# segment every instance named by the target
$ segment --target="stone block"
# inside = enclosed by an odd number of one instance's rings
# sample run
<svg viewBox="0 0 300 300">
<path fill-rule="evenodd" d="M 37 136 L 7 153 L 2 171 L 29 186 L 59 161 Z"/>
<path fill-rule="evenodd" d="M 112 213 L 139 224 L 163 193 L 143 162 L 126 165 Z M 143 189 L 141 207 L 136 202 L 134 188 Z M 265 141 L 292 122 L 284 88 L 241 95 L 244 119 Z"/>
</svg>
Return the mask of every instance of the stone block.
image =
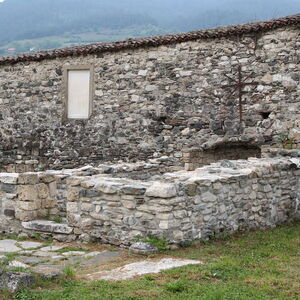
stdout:
<svg viewBox="0 0 300 300">
<path fill-rule="evenodd" d="M 41 208 L 41 201 L 37 200 L 35 201 L 19 201 L 18 204 L 18 208 L 26 211 L 33 211 L 37 210 Z"/>
<path fill-rule="evenodd" d="M 185 187 L 185 191 L 188 196 L 195 196 L 197 191 L 197 185 L 192 183 L 188 183 L 190 184 L 186 184 Z"/>
<path fill-rule="evenodd" d="M 182 241 L 184 237 L 184 233 L 180 230 L 174 230 L 172 233 L 174 241 L 179 242 L 177 241 Z"/>
<path fill-rule="evenodd" d="M 7 209 L 9 208 L 5 209 L 4 210 L 3 212 L 6 217 L 9 217 L 14 218 L 15 216 L 15 210 L 13 209 Z"/>
<path fill-rule="evenodd" d="M 133 244 L 132 244 L 129 249 L 129 253 L 135 254 L 146 255 L 154 254 L 154 253 L 158 252 L 158 248 L 149 243 L 143 242 L 138 242 Z"/>
<path fill-rule="evenodd" d="M 171 183 L 166 183 L 154 182 L 146 191 L 146 196 L 150 197 L 163 198 L 171 198 L 177 196 L 177 189 L 175 184 Z"/>
<path fill-rule="evenodd" d="M 218 198 L 216 197 L 218 196 L 216 196 L 209 191 L 205 192 L 200 195 L 200 197 L 203 202 L 216 202 Z"/>
<path fill-rule="evenodd" d="M 44 208 L 54 208 L 56 206 L 57 202 L 57 200 L 53 199 L 42 199 L 41 203 L 41 207 Z"/>
<path fill-rule="evenodd" d="M 156 216 L 157 219 L 162 220 L 170 220 L 174 218 L 173 214 L 171 213 L 157 213 Z"/>
<path fill-rule="evenodd" d="M 5 183 L 0 183 L 0 191 L 7 193 L 15 193 L 17 189 L 17 185 L 13 184 Z"/>
<path fill-rule="evenodd" d="M 48 184 L 50 197 L 52 198 L 56 198 L 57 196 L 57 183 L 58 182 L 54 181 Z"/>
<path fill-rule="evenodd" d="M 26 221 L 31 221 L 36 219 L 38 215 L 38 212 L 36 211 L 26 211 L 17 209 L 16 212 L 15 216 L 17 220 L 28 222 Z"/>
<path fill-rule="evenodd" d="M 67 220 L 69 225 L 74 227 L 75 226 L 79 227 L 80 225 L 81 216 L 80 214 L 76 214 L 70 213 L 68 212 L 67 216 Z"/>
<path fill-rule="evenodd" d="M 136 208 L 136 204 L 135 201 L 128 201 L 122 200 L 121 202 L 124 207 L 128 209 L 132 209 Z"/>
<path fill-rule="evenodd" d="M 159 226 L 160 229 L 164 230 L 168 230 L 169 228 L 169 221 L 160 221 Z"/>
<path fill-rule="evenodd" d="M 95 184 L 95 188 L 99 191 L 100 191 L 106 194 L 113 194 L 117 193 L 120 187 L 119 186 L 109 182 L 100 182 Z"/>
<path fill-rule="evenodd" d="M 80 189 L 76 187 L 69 187 L 67 193 L 67 200 L 72 202 L 73 201 L 78 201 L 79 199 Z"/>
<path fill-rule="evenodd" d="M 67 178 L 66 182 L 68 186 L 74 187 L 76 186 L 80 186 L 81 183 L 83 179 L 82 178 L 74 177 L 70 177 L 68 178 Z"/>
<path fill-rule="evenodd" d="M 90 212 L 94 211 L 95 207 L 93 204 L 89 203 L 82 203 L 81 206 L 81 210 L 86 212 Z"/>
<path fill-rule="evenodd" d="M 104 213 L 96 213 L 92 212 L 91 211 L 90 216 L 93 218 L 100 221 L 111 221 L 111 217 Z"/>
<path fill-rule="evenodd" d="M 75 202 L 68 202 L 66 207 L 67 213 L 78 213 L 79 211 L 79 204 Z"/>
<path fill-rule="evenodd" d="M 38 197 L 44 199 L 49 197 L 49 190 L 48 185 L 47 185 L 44 183 L 39 183 L 41 184 L 37 184 Z"/>
<path fill-rule="evenodd" d="M 116 194 L 102 194 L 101 199 L 102 200 L 104 200 L 110 202 L 116 202 L 117 204 L 120 203 L 121 199 L 121 196 Z M 108 204 L 111 205 L 115 205 L 112 203 Z"/>
<path fill-rule="evenodd" d="M 15 173 L 0 173 L 0 183 L 9 184 L 17 184 L 19 174 Z"/>
<path fill-rule="evenodd" d="M 135 185 L 127 185 L 125 186 L 121 189 L 122 194 L 123 193 L 129 195 L 143 195 L 145 193 L 146 189 L 146 188 L 141 186 Z"/>
<path fill-rule="evenodd" d="M 22 224 L 23 228 L 31 230 L 46 232 L 53 233 L 69 234 L 72 233 L 73 230 L 74 229 L 65 224 L 57 223 L 56 223 L 52 221 L 44 220 L 37 220 L 33 221 L 27 222 L 22 222 Z"/>
<path fill-rule="evenodd" d="M 42 173 L 38 175 L 39 177 L 40 182 L 45 183 L 50 183 L 54 181 L 56 181 L 56 179 L 55 175 L 44 173 Z"/>
<path fill-rule="evenodd" d="M 89 189 L 87 190 L 83 190 L 80 192 L 80 196 L 81 196 L 88 198 L 92 198 L 99 197 L 103 194 L 101 193 L 103 192 L 92 189 Z"/>
<path fill-rule="evenodd" d="M 24 201 L 34 201 L 38 199 L 38 194 L 37 189 L 35 185 L 22 185 L 18 186 L 18 196 L 19 200 Z"/>
<path fill-rule="evenodd" d="M 81 224 L 80 228 L 83 230 L 91 229 L 93 227 L 93 223 L 94 223 L 93 219 L 89 218 L 82 218 L 80 224 Z"/>
<path fill-rule="evenodd" d="M 21 173 L 23 174 L 19 174 L 18 181 L 19 184 L 33 185 L 38 183 L 39 181 L 39 179 L 38 174 L 34 173 Z"/>
</svg>

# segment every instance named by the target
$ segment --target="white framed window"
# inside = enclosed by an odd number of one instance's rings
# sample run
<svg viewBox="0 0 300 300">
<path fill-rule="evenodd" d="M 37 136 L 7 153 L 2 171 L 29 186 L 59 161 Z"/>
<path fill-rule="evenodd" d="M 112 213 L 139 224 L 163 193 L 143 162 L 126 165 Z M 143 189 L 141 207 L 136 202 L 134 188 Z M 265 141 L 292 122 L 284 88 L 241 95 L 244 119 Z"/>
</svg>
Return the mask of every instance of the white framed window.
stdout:
<svg viewBox="0 0 300 300">
<path fill-rule="evenodd" d="M 65 90 L 65 118 L 70 119 L 89 119 L 92 112 L 92 105 L 94 96 L 93 85 L 93 67 L 89 66 L 79 65 L 81 66 L 66 66 L 64 70 Z"/>
</svg>

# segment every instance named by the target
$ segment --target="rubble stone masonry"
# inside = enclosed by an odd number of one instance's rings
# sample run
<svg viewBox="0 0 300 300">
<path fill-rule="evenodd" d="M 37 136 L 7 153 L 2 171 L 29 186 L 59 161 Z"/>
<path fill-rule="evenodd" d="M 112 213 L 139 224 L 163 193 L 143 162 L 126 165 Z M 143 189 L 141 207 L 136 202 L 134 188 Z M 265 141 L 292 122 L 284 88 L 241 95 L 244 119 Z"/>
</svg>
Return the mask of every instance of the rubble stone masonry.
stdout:
<svg viewBox="0 0 300 300">
<path fill-rule="evenodd" d="M 85 168 L 78 170 L 17 174 L 11 173 L 0 174 L 0 192 L 1 206 L 0 217 L 1 231 L 8 233 L 39 233 L 45 237 L 49 236 L 60 241 L 77 241 L 106 243 L 127 247 L 137 238 L 154 235 L 167 240 L 171 244 L 179 244 L 201 239 L 207 239 L 221 234 L 230 233 L 240 230 L 263 229 L 300 218 L 300 151 L 280 151 L 286 156 L 278 156 L 272 152 L 268 158 L 229 161 L 225 160 L 193 171 L 181 171 L 152 176 L 144 181 L 131 179 L 127 175 L 122 178 L 103 173 L 103 169 Z M 60 199 L 65 205 L 58 204 L 58 199 L 63 190 L 66 196 Z M 60 213 L 64 213 L 65 218 L 55 222 Z"/>
<path fill-rule="evenodd" d="M 107 161 L 122 161 L 133 162 L 166 155 L 176 159 L 178 165 L 183 165 L 182 149 L 189 148 L 209 149 L 220 143 L 237 142 L 250 143 L 254 145 L 278 145 L 289 138 L 292 149 L 300 145 L 300 84 L 299 55 L 300 43 L 300 35 L 299 24 L 273 30 L 215 38 L 208 38 L 152 47 L 143 47 L 110 52 L 60 57 L 42 60 L 0 64 L 0 171 L 21 173 L 35 170 L 73 168 L 90 164 L 95 165 Z M 95 74 L 95 90 L 92 115 L 88 120 L 64 120 L 64 97 L 63 68 L 68 65 L 93 65 Z M 224 87 L 233 83 L 227 76 L 237 80 L 237 67 L 242 66 L 242 76 L 255 85 L 245 87 L 243 98 L 243 123 L 239 119 L 238 96 L 231 95 L 233 88 Z"/>
</svg>

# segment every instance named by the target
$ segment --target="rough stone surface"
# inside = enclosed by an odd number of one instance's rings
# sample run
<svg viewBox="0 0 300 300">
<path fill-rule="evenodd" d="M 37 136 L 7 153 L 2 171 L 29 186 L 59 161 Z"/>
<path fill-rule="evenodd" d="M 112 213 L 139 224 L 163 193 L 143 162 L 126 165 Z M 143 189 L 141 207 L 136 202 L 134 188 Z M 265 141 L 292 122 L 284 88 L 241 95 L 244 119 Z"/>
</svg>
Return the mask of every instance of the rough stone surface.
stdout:
<svg viewBox="0 0 300 300">
<path fill-rule="evenodd" d="M 48 252 L 57 251 L 62 249 L 66 246 L 61 245 L 63 246 L 53 245 L 49 245 L 51 246 L 48 246 L 40 248 L 40 251 Z"/>
<path fill-rule="evenodd" d="M 17 252 L 23 250 L 15 244 L 18 242 L 14 240 L 0 240 L 0 252 L 8 252 L 6 253 L 13 252 Z"/>
<path fill-rule="evenodd" d="M 30 229 L 32 230 L 45 232 L 54 233 L 70 234 L 73 230 L 72 228 L 65 224 L 61 224 L 53 222 L 54 221 L 40 220 L 36 220 L 34 221 L 26 222 L 22 222 L 22 226 L 26 229 Z"/>
<path fill-rule="evenodd" d="M 154 182 L 146 191 L 146 195 L 150 197 L 165 198 L 171 198 L 177 195 L 176 186 L 175 184 L 170 183 L 166 183 Z"/>
<path fill-rule="evenodd" d="M 16 292 L 20 289 L 24 287 L 28 287 L 34 284 L 35 280 L 33 275 L 27 273 L 17 272 L 3 272 L 0 276 L 0 290 L 8 290 L 12 293 Z"/>
<path fill-rule="evenodd" d="M 18 242 L 17 245 L 19 246 L 23 249 L 32 249 L 37 248 L 42 246 L 43 244 L 39 242 L 25 241 L 21 241 L 23 242 Z"/>
<path fill-rule="evenodd" d="M 19 261 L 14 260 L 14 261 L 9 262 L 9 267 L 22 268 L 26 269 L 29 268 L 29 265 L 26 264 Z"/>
<path fill-rule="evenodd" d="M 129 249 L 129 252 L 133 254 L 140 254 L 145 255 L 152 254 L 158 252 L 158 248 L 149 243 L 145 242 L 138 242 L 133 244 L 132 244 Z"/>
<path fill-rule="evenodd" d="M 165 258 L 158 261 L 143 261 L 130 264 L 124 266 L 110 271 L 104 271 L 88 275 L 87 277 L 88 279 L 109 280 L 113 281 L 122 280 L 126 280 L 137 276 L 154 273 L 158 273 L 164 270 L 166 270 L 187 265 L 191 265 L 202 264 L 202 262 L 193 260 L 185 260 L 170 258 Z"/>
<path fill-rule="evenodd" d="M 64 267 L 60 265 L 39 265 L 37 266 L 32 268 L 33 272 L 43 277 L 50 279 L 55 278 L 63 274 L 63 269 Z"/>
</svg>

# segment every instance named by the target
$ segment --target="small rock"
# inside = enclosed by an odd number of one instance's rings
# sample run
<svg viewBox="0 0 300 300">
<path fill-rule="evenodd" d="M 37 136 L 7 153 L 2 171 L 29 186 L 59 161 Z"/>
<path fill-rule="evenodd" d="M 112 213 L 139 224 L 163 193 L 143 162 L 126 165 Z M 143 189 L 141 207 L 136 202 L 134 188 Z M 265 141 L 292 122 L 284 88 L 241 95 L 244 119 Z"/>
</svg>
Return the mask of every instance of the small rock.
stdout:
<svg viewBox="0 0 300 300">
<path fill-rule="evenodd" d="M 159 252 L 158 251 L 157 247 L 153 246 L 151 243 L 143 242 L 137 242 L 133 244 L 132 244 L 129 249 L 129 252 L 133 254 L 137 254 L 146 255 L 151 254 Z"/>
<path fill-rule="evenodd" d="M 14 261 L 9 262 L 9 266 L 11 267 L 20 268 L 29 268 L 30 266 L 18 261 L 14 260 Z"/>
<path fill-rule="evenodd" d="M 221 162 L 221 166 L 225 168 L 235 168 L 236 166 L 234 163 L 228 160 L 224 160 Z"/>
<path fill-rule="evenodd" d="M 178 250 L 180 247 L 179 246 L 174 244 L 175 245 L 171 245 L 170 244 L 169 249 L 175 251 L 173 250 Z"/>
</svg>

